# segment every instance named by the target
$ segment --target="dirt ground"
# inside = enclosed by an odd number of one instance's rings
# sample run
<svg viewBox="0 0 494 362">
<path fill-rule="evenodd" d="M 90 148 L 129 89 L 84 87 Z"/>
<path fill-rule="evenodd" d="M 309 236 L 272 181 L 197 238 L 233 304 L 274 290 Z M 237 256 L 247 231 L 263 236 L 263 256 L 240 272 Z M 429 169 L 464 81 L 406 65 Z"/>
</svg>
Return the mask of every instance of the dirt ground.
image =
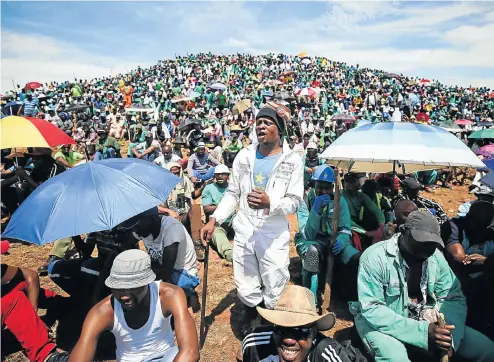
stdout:
<svg viewBox="0 0 494 362">
<path fill-rule="evenodd" d="M 236 351 L 240 344 L 240 331 L 243 322 L 240 317 L 233 278 L 232 265 L 224 260 L 220 259 L 215 251 L 211 251 L 210 256 L 206 313 L 208 329 L 205 345 L 201 352 L 201 361 L 212 362 L 226 362 L 234 361 Z M 2 257 L 2 262 L 36 270 L 46 259 L 51 248 L 51 245 L 40 246 L 24 244 L 13 244 L 9 254 Z M 438 188 L 432 193 L 423 192 L 423 196 L 430 198 L 441 204 L 449 216 L 454 216 L 460 204 L 475 197 L 469 194 L 466 186 L 453 186 L 453 190 Z M 333 301 L 332 307 L 337 317 L 337 324 L 327 335 L 331 335 L 349 329 L 353 324 L 344 304 Z M 290 270 L 292 283 L 300 283 L 300 262 L 292 242 L 290 254 L 291 258 Z M 21 351 L 9 355 L 6 359 L 7 362 L 23 362 L 28 360 Z M 40 277 L 42 287 L 62 292 L 47 277 Z M 290 221 L 292 237 L 297 229 L 296 220 L 292 215 Z M 200 313 L 195 313 L 196 328 L 199 329 Z M 202 277 L 203 265 L 201 262 L 199 272 Z M 197 290 L 201 296 L 202 283 Z"/>
</svg>

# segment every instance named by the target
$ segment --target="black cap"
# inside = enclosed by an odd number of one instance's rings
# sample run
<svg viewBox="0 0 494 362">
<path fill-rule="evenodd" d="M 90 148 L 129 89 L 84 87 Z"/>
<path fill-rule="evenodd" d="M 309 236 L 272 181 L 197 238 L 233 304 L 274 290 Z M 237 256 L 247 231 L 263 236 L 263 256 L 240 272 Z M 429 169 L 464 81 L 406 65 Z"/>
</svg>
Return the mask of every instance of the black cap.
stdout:
<svg viewBox="0 0 494 362">
<path fill-rule="evenodd" d="M 264 107 L 259 110 L 259 111 L 256 116 L 256 120 L 257 119 L 261 117 L 266 117 L 272 119 L 275 123 L 282 136 L 286 136 L 286 128 L 285 121 L 280 117 L 279 117 L 277 113 L 273 108 L 269 107 Z"/>
<path fill-rule="evenodd" d="M 147 210 L 128 219 L 122 222 L 122 223 L 118 225 L 119 228 L 128 230 L 131 229 L 137 225 L 142 218 L 151 216 L 156 215 L 158 215 L 158 210 L 157 206 Z"/>
<path fill-rule="evenodd" d="M 407 188 L 414 190 L 417 190 L 421 188 L 421 184 L 414 178 L 410 177 L 402 181 L 402 185 Z"/>
<path fill-rule="evenodd" d="M 410 213 L 404 225 L 406 229 L 410 230 L 412 236 L 415 241 L 420 242 L 435 242 L 439 244 L 443 247 L 445 247 L 440 235 L 440 228 L 439 224 L 434 216 L 430 212 L 422 210 L 416 210 Z"/>
</svg>

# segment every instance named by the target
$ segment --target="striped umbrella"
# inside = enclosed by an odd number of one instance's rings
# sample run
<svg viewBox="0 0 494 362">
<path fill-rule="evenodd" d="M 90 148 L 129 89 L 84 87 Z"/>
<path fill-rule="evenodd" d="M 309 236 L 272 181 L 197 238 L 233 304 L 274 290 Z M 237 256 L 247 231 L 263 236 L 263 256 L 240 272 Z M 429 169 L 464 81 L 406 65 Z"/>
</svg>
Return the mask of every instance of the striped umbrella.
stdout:
<svg viewBox="0 0 494 362">
<path fill-rule="evenodd" d="M 300 89 L 297 93 L 296 92 L 297 96 L 304 96 L 313 97 L 317 96 L 317 92 L 314 88 L 310 87 Z"/>
<path fill-rule="evenodd" d="M 41 119 L 31 117 L 9 116 L 1 119 L 1 140 L 0 149 L 8 148 L 31 147 L 39 147 L 50 148 L 58 145 L 67 144 L 75 144 L 75 141 L 64 132 L 51 123 Z"/>
<path fill-rule="evenodd" d="M 452 134 L 438 127 L 421 124 L 394 122 L 386 122 L 367 125 L 349 130 L 342 135 L 323 152 L 320 157 L 328 160 L 339 167 L 356 172 L 370 172 L 385 173 L 393 170 L 393 165 L 399 167 L 404 166 L 407 172 L 457 166 L 463 167 L 481 168 L 485 166 L 476 155 L 459 139 Z"/>
</svg>

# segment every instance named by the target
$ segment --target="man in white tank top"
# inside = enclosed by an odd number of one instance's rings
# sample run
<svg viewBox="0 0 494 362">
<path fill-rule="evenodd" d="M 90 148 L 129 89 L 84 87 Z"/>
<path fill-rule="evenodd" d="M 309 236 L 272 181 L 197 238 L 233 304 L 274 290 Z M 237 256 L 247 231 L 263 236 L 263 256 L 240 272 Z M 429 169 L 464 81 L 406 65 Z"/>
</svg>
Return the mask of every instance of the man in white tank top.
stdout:
<svg viewBox="0 0 494 362">
<path fill-rule="evenodd" d="M 182 289 L 173 285 L 155 280 L 156 276 L 151 267 L 151 260 L 146 252 L 134 249 L 125 251 L 117 256 L 113 263 L 110 274 L 104 283 L 111 289 L 112 294 L 95 305 L 90 311 L 86 317 L 80 337 L 69 358 L 69 362 L 89 362 L 93 361 L 99 337 L 103 331 L 109 330 L 114 334 L 116 341 L 116 352 L 117 362 L 163 362 L 182 361 L 195 362 L 199 360 L 198 339 L 194 322 L 187 309 L 186 297 Z M 177 347 L 174 342 L 174 335 L 169 321 L 173 315 Z"/>
</svg>

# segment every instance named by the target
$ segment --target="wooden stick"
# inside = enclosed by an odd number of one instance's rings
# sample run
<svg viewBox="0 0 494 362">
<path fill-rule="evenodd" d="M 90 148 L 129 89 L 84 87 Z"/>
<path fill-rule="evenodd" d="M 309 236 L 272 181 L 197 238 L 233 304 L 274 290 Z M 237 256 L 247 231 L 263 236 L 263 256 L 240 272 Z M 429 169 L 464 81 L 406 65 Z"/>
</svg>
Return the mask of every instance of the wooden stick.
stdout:
<svg viewBox="0 0 494 362">
<path fill-rule="evenodd" d="M 445 328 L 446 323 L 445 322 L 444 315 L 443 313 L 439 313 L 438 322 L 438 326 L 441 328 Z M 441 353 L 440 362 L 449 362 L 449 357 L 447 352 L 445 351 L 441 351 Z"/>
<path fill-rule="evenodd" d="M 199 348 L 202 349 L 204 345 L 206 336 L 206 328 L 207 330 L 206 324 L 205 317 L 207 298 L 208 267 L 209 261 L 209 243 L 206 244 L 204 261 L 203 282 L 202 298 L 201 313 L 200 323 L 199 340 Z"/>
<path fill-rule="evenodd" d="M 334 195 L 333 212 L 333 216 L 331 228 L 331 234 L 330 245 L 327 257 L 326 268 L 325 282 L 325 286 L 322 307 L 322 314 L 329 309 L 331 297 L 331 287 L 333 275 L 334 260 L 334 256 L 332 253 L 331 248 L 335 242 L 338 234 L 339 210 L 339 206 L 341 183 L 339 169 L 335 167 L 335 186 Z"/>
</svg>

